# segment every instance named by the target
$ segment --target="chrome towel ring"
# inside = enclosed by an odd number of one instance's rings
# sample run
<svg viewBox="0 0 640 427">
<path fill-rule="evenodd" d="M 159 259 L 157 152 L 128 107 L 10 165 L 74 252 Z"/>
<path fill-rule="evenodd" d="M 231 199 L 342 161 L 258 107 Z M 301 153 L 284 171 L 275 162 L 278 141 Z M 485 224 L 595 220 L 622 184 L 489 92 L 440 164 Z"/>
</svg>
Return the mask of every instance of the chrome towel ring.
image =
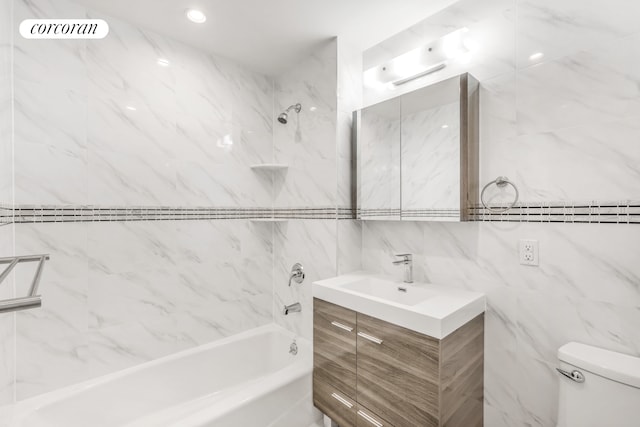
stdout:
<svg viewBox="0 0 640 427">
<path fill-rule="evenodd" d="M 489 212 L 496 213 L 503 213 L 509 210 L 514 207 L 517 202 L 519 198 L 519 192 L 515 184 L 508 179 L 507 177 L 503 176 L 499 176 L 494 180 L 485 185 L 482 190 L 480 198 L 482 204 Z M 487 188 L 492 184 L 496 184 L 496 186 L 500 188 L 504 188 L 507 184 L 512 186 L 515 191 L 515 197 L 514 201 L 504 208 L 492 208 L 487 205 L 484 199 L 484 194 Z"/>
</svg>

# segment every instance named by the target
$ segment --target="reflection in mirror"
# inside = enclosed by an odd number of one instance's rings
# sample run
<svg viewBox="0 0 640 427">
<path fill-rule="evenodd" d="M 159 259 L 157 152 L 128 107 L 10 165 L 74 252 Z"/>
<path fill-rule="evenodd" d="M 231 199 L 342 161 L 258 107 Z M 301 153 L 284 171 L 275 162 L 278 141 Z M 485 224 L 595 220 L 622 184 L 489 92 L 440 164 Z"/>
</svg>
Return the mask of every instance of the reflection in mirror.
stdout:
<svg viewBox="0 0 640 427">
<path fill-rule="evenodd" d="M 371 106 L 361 111 L 358 145 L 358 204 L 362 216 L 371 220 L 379 220 L 400 219 L 401 198 L 400 191 L 400 137 L 401 125 L 400 114 L 401 100 L 397 98 Z"/>
<path fill-rule="evenodd" d="M 403 218 L 459 221 L 460 214 L 460 109 L 459 80 L 457 77 L 407 94 L 401 97 L 402 103 L 401 137 L 402 142 L 401 159 L 401 202 Z"/>
</svg>

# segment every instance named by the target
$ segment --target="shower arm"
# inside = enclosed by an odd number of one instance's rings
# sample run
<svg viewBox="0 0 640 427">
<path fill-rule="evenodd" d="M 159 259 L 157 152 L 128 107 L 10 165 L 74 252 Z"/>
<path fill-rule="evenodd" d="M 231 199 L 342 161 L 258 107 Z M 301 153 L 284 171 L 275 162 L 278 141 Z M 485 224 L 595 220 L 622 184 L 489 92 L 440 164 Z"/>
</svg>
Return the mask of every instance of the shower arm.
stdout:
<svg viewBox="0 0 640 427">
<path fill-rule="evenodd" d="M 294 109 L 296 113 L 300 113 L 302 107 L 303 106 L 299 103 L 289 106 L 285 111 L 285 113 L 287 113 L 293 109 Z"/>
</svg>

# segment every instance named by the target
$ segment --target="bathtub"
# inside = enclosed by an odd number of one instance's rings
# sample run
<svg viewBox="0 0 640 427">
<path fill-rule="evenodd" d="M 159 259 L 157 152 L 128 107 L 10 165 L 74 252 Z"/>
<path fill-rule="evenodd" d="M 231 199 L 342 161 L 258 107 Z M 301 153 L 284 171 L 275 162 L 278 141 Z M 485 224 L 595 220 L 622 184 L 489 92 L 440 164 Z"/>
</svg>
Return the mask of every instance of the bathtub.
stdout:
<svg viewBox="0 0 640 427">
<path fill-rule="evenodd" d="M 288 352 L 294 335 L 272 324 L 114 373 L 0 408 L 0 426 L 17 427 L 296 427 L 306 427 L 315 422 L 318 414 L 312 407 L 311 390 L 312 355 L 310 342 L 297 339 L 298 352 L 295 356 Z"/>
</svg>

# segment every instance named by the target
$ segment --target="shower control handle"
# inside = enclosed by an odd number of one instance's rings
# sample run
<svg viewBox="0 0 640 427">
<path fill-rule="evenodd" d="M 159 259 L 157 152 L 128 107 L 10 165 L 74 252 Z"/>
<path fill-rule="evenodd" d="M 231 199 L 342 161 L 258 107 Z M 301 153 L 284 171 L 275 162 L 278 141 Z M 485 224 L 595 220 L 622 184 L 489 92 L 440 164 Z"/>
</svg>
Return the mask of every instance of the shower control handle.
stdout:
<svg viewBox="0 0 640 427">
<path fill-rule="evenodd" d="M 290 276 L 288 286 L 290 287 L 293 280 L 296 283 L 300 284 L 304 281 L 305 277 L 304 269 L 303 268 L 302 264 L 298 263 L 295 263 L 292 267 L 290 274 Z"/>
</svg>

